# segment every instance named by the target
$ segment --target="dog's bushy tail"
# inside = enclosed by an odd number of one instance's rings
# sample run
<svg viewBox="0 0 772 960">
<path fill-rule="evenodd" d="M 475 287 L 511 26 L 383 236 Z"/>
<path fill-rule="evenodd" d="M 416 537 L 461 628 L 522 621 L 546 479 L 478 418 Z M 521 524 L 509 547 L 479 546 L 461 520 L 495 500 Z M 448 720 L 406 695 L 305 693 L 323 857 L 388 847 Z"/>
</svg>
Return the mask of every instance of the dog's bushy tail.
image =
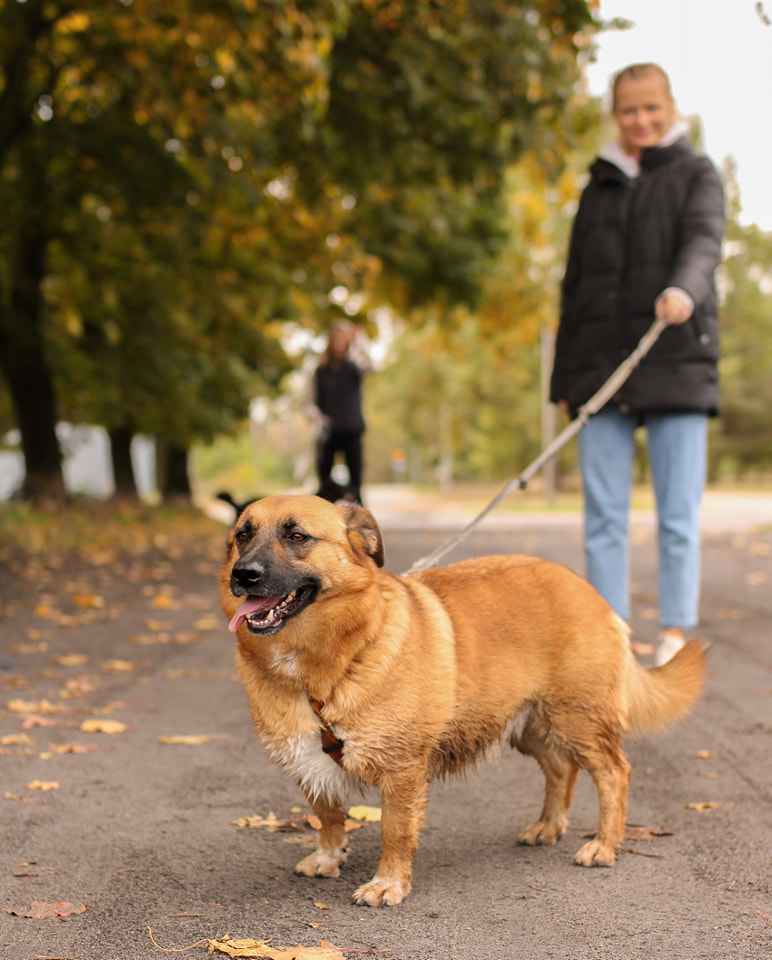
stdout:
<svg viewBox="0 0 772 960">
<path fill-rule="evenodd" d="M 638 663 L 631 651 L 628 658 L 625 682 L 626 719 L 628 728 L 633 734 L 662 730 L 686 715 L 700 696 L 704 683 L 706 668 L 705 648 L 699 640 L 692 639 L 667 663 L 661 667 L 646 669 Z"/>
</svg>

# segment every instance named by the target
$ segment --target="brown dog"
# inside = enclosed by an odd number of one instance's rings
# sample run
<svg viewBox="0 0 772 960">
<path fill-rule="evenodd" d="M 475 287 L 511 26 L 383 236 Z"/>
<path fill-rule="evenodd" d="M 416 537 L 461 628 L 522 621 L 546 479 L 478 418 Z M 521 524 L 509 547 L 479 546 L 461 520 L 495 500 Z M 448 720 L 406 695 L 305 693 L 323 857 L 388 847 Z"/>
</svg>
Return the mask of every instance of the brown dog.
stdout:
<svg viewBox="0 0 772 960">
<path fill-rule="evenodd" d="M 541 816 L 519 835 L 524 844 L 553 844 L 564 834 L 577 773 L 584 768 L 594 780 L 600 803 L 599 832 L 576 853 L 577 864 L 611 866 L 624 833 L 629 767 L 621 746 L 623 732 L 660 729 L 686 713 L 701 691 L 705 664 L 700 646 L 693 640 L 665 667 L 648 671 L 639 666 L 630 650 L 627 628 L 591 586 L 565 568 L 530 556 L 498 556 L 476 559 L 402 578 L 384 571 L 381 534 L 369 511 L 354 505 L 337 506 L 313 496 L 268 497 L 247 507 L 233 530 L 221 579 L 222 604 L 238 637 L 238 664 L 258 732 L 270 753 L 298 782 L 321 822 L 319 848 L 297 864 L 295 871 L 306 876 L 337 877 L 346 858 L 344 826 L 346 794 L 366 784 L 380 787 L 382 802 L 382 854 L 374 879 L 355 890 L 354 901 L 374 906 L 399 904 L 410 891 L 413 860 L 431 779 L 458 771 L 508 734 L 512 745 L 537 759 L 547 783 Z"/>
</svg>

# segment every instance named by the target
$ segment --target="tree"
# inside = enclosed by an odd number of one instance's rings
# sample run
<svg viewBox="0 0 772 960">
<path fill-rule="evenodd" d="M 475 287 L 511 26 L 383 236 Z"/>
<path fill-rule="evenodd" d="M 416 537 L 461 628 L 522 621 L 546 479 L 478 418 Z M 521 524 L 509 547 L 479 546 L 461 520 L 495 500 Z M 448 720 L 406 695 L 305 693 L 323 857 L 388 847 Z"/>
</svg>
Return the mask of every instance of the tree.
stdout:
<svg viewBox="0 0 772 960">
<path fill-rule="evenodd" d="M 740 221 L 741 206 L 735 163 L 730 158 L 724 166 L 728 213 L 724 262 L 720 273 L 721 315 L 721 352 L 720 369 L 722 394 L 720 432 L 715 438 L 711 453 L 711 473 L 715 476 L 721 473 L 731 476 L 756 468 L 768 469 L 772 463 L 772 448 L 769 441 L 769 412 L 772 407 L 772 233 L 763 231 L 755 225 L 743 225 Z"/>
<path fill-rule="evenodd" d="M 244 401 L 244 343 L 251 352 L 249 326 L 262 328 L 261 344 L 276 339 L 276 322 L 295 316 L 318 324 L 333 311 L 328 292 L 335 283 L 398 302 L 475 302 L 487 262 L 502 241 L 500 194 L 504 170 L 528 145 L 556 149 L 563 106 L 577 77 L 577 39 L 594 28 L 588 4 L 579 0 L 522 0 L 516 3 L 418 0 L 306 0 L 298 2 L 139 0 L 120 9 L 94 0 L 6 3 L 0 12 L 0 42 L 4 67 L 0 97 L 0 178 L 7 197 L 19 197 L 0 243 L 5 284 L 0 299 L 0 348 L 25 452 L 28 493 L 62 489 L 55 435 L 57 383 L 60 403 L 75 409 L 95 392 L 103 422 L 113 429 L 144 429 L 161 419 L 160 431 L 183 443 L 222 425 L 235 400 Z M 96 287 L 101 238 L 107 257 L 128 256 L 139 289 L 157 294 L 147 315 L 128 312 L 129 294 L 119 281 Z M 160 375 L 160 358 L 174 355 L 198 374 L 187 394 Z M 125 367 L 128 353 L 154 335 L 159 339 L 143 364 Z M 118 423 L 116 398 L 129 395 L 127 416 Z M 74 384 L 77 369 L 89 372 L 89 392 Z M 214 412 L 207 412 L 199 397 L 213 394 Z M 193 364 L 193 349 L 206 354 Z"/>
</svg>

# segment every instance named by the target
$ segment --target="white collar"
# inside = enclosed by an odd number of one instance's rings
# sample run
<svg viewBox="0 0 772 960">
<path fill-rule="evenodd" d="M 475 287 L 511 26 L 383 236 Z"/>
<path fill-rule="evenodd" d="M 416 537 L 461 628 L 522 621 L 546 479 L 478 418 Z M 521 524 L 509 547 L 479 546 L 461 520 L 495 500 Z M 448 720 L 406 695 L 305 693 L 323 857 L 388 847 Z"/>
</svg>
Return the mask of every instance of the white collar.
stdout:
<svg viewBox="0 0 772 960">
<path fill-rule="evenodd" d="M 640 173 L 640 164 L 638 158 L 631 156 L 624 151 L 617 141 L 611 141 L 600 151 L 599 157 L 613 164 L 629 178 L 636 178 Z M 664 148 L 670 146 L 690 131 L 686 121 L 679 120 L 669 129 L 656 146 L 656 148 Z"/>
</svg>

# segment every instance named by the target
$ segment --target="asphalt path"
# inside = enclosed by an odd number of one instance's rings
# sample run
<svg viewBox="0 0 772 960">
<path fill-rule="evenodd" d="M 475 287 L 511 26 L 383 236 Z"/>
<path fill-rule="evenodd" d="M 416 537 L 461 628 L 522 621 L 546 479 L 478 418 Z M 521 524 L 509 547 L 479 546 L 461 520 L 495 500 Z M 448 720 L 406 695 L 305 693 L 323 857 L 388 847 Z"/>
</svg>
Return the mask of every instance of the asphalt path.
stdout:
<svg viewBox="0 0 772 960">
<path fill-rule="evenodd" d="M 166 956 L 150 940 L 167 949 L 199 943 L 181 956 L 206 957 L 206 939 L 229 935 L 269 940 L 276 946 L 314 945 L 326 939 L 350 956 L 392 960 L 489 960 L 565 958 L 762 960 L 772 954 L 772 532 L 746 530 L 705 537 L 703 636 L 712 642 L 708 690 L 691 717 L 666 734 L 627 743 L 633 770 L 629 823 L 665 834 L 643 840 L 634 828 L 614 869 L 583 869 L 572 865 L 573 854 L 596 823 L 595 797 L 587 776 L 581 777 L 570 829 L 557 847 L 518 847 L 515 834 L 539 813 L 543 780 L 534 762 L 510 751 L 460 780 L 434 785 L 416 862 L 413 893 L 400 907 L 378 911 L 351 905 L 351 891 L 374 873 L 379 844 L 377 824 L 352 832 L 350 859 L 339 880 L 312 880 L 293 876 L 292 865 L 305 853 L 310 831 L 239 829 L 232 821 L 251 815 L 301 819 L 299 789 L 268 760 L 252 733 L 245 698 L 233 672 L 232 645 L 217 608 L 214 580 L 222 537 L 181 550 L 161 545 L 156 554 L 109 564 L 97 556 L 50 568 L 39 558 L 1 573 L 2 631 L 0 738 L 29 736 L 29 743 L 0 742 L 0 956 L 5 960 L 131 960 Z M 474 535 L 454 558 L 487 553 L 531 552 L 582 569 L 578 526 L 528 525 Z M 656 633 L 656 560 L 652 530 L 634 533 L 635 641 L 650 644 Z M 401 529 L 386 533 L 387 567 L 400 571 L 444 539 L 444 532 Z M 85 911 L 64 921 L 24 918 L 33 901 L 83 903 Z M 80 724 L 91 717 L 125 723 L 122 734 L 85 733 Z M 166 745 L 160 736 L 209 736 L 200 745 Z M 84 753 L 56 753 L 67 742 L 91 748 Z M 102 600 L 89 607 L 89 589 Z M 58 788 L 33 789 L 35 780 Z M 698 811 L 688 804 L 716 804 Z"/>
</svg>

